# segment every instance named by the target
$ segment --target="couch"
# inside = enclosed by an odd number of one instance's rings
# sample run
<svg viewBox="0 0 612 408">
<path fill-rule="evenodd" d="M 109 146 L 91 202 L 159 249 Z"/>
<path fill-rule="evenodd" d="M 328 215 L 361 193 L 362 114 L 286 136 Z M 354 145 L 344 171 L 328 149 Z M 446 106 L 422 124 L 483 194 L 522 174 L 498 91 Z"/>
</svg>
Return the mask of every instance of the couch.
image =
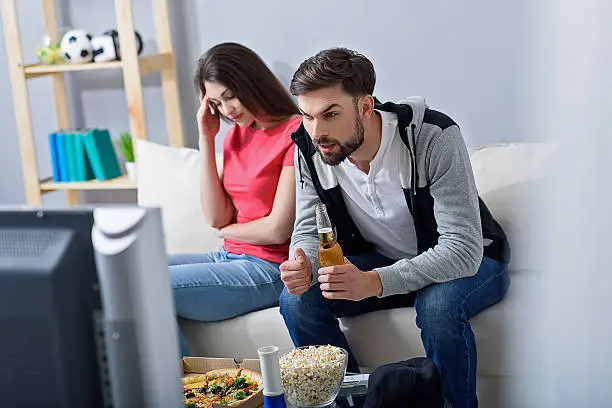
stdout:
<svg viewBox="0 0 612 408">
<path fill-rule="evenodd" d="M 521 301 L 521 295 L 537 277 L 537 243 L 529 241 L 529 203 L 544 173 L 544 163 L 550 155 L 550 146 L 542 143 L 507 143 L 470 149 L 470 157 L 479 193 L 508 235 L 513 253 L 510 269 L 511 284 L 506 299 L 476 316 L 471 321 L 477 342 L 478 356 L 477 379 L 479 399 L 482 407 L 503 407 L 510 389 L 507 384 L 513 373 L 513 355 L 518 352 L 508 340 L 509 336 L 507 322 L 520 320 L 521 314 L 528 313 Z M 139 159 L 138 170 L 138 203 L 142 206 L 161 207 L 167 250 L 171 253 L 201 252 L 217 248 L 223 243 L 207 225 L 199 205 L 199 156 L 196 150 L 185 148 L 172 148 L 145 141 L 138 141 L 136 148 Z M 257 357 L 256 350 L 263 345 L 279 345 L 283 351 L 293 346 L 277 308 L 270 308 L 225 321 L 209 323 L 180 321 L 193 354 L 211 357 L 234 357 L 238 359 Z M 367 371 L 382 364 L 424 355 L 419 329 L 415 326 L 415 312 L 412 307 L 392 310 L 380 311 L 341 320 L 341 325 L 360 365 Z"/>
</svg>

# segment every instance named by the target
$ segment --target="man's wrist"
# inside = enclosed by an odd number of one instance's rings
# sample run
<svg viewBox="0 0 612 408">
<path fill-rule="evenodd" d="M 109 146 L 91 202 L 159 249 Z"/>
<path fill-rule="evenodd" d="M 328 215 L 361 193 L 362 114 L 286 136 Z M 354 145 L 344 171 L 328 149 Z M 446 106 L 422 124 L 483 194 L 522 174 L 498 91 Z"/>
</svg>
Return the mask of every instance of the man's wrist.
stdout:
<svg viewBox="0 0 612 408">
<path fill-rule="evenodd" d="M 368 276 L 370 283 L 367 287 L 371 288 L 372 293 L 371 296 L 375 296 L 378 297 L 382 296 L 383 290 L 382 281 L 380 277 L 380 276 L 376 270 L 372 270 L 372 271 L 365 272 Z"/>
</svg>

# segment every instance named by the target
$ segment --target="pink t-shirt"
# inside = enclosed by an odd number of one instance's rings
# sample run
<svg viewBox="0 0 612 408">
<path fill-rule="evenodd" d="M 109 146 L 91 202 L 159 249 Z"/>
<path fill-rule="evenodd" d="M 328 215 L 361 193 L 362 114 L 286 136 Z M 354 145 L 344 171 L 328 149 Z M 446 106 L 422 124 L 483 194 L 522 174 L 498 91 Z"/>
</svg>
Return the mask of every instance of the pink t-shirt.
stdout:
<svg viewBox="0 0 612 408">
<path fill-rule="evenodd" d="M 265 130 L 257 130 L 251 127 L 242 128 L 236 125 L 229 130 L 224 140 L 223 149 L 224 158 L 223 165 L 223 187 L 231 199 L 237 211 L 237 223 L 244 223 L 264 217 L 271 213 L 276 192 L 282 168 L 286 166 L 294 166 L 294 144 L 290 137 L 293 132 L 298 128 L 302 117 L 296 117 L 284 123 Z M 288 258 L 289 242 L 278 245 L 255 245 L 236 240 L 226 239 L 223 247 L 229 252 L 237 254 L 246 254 L 277 263 L 281 263 Z"/>
</svg>

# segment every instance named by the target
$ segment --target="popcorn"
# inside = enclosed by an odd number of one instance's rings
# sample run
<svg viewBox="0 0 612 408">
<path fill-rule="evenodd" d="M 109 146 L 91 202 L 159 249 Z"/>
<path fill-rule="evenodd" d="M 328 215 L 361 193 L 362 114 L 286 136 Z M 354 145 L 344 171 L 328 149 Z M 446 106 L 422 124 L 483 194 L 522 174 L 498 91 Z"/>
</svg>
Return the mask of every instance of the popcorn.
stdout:
<svg viewBox="0 0 612 408">
<path fill-rule="evenodd" d="M 312 346 L 294 349 L 280 359 L 281 374 L 285 394 L 291 403 L 300 406 L 321 406 L 332 402 L 339 392 L 345 373 L 347 361 L 347 354 L 345 350 L 338 347 L 328 345 L 326 346 Z"/>
</svg>

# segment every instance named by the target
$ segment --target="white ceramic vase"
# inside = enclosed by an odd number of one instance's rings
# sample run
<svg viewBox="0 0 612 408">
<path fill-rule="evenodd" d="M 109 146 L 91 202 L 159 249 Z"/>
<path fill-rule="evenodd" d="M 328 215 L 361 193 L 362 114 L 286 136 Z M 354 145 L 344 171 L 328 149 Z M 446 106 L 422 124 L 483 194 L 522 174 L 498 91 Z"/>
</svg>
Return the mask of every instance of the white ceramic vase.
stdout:
<svg viewBox="0 0 612 408">
<path fill-rule="evenodd" d="M 125 165 L 127 174 L 129 179 L 135 181 L 137 180 L 137 167 L 135 162 L 126 162 Z"/>
</svg>

